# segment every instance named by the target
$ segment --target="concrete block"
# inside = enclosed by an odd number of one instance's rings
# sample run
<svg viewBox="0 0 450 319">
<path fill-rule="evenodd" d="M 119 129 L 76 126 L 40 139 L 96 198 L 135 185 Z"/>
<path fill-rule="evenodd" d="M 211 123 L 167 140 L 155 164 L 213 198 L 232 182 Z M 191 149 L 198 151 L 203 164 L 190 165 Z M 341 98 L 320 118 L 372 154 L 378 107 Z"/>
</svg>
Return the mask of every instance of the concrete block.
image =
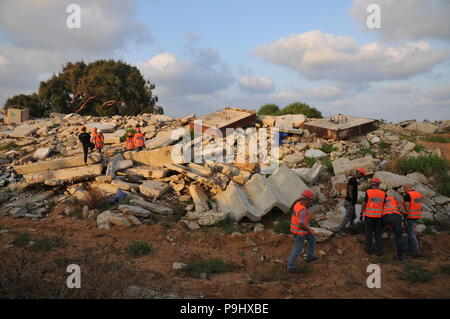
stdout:
<svg viewBox="0 0 450 319">
<path fill-rule="evenodd" d="M 381 183 L 388 187 L 395 187 L 402 186 L 406 184 L 410 184 L 413 185 L 417 182 L 413 179 L 408 177 L 385 171 L 379 171 L 374 174 L 374 178 L 379 178 L 381 181 Z"/>
<path fill-rule="evenodd" d="M 33 155 L 33 157 L 34 157 L 39 160 L 44 160 L 49 155 L 52 150 L 52 148 L 50 147 L 44 147 L 46 148 L 41 148 L 37 149 Z"/>
<path fill-rule="evenodd" d="M 151 212 L 143 208 L 135 206 L 127 205 L 119 205 L 118 208 L 120 210 L 124 213 L 132 214 L 132 215 L 140 217 L 147 218 L 152 214 Z"/>
<path fill-rule="evenodd" d="M 333 161 L 332 164 L 335 175 L 340 175 L 342 174 L 349 175 L 353 174 L 356 169 L 360 168 L 364 168 L 368 174 L 373 173 L 375 167 L 375 163 L 373 158 L 369 155 L 364 157 L 353 160 L 349 160 L 348 158 L 342 157 L 344 158 L 339 158 Z"/>
<path fill-rule="evenodd" d="M 132 198 L 131 203 L 142 207 L 145 209 L 157 214 L 164 215 L 172 215 L 174 214 L 173 209 L 166 207 L 165 207 L 139 199 L 133 199 Z"/>
<path fill-rule="evenodd" d="M 125 159 L 129 159 L 136 163 L 149 166 L 156 167 L 161 167 L 162 165 L 174 163 L 172 156 L 172 147 L 170 146 L 157 149 L 148 151 L 134 152 L 125 152 L 124 155 Z"/>
<path fill-rule="evenodd" d="M 107 144 L 116 144 L 121 143 L 120 138 L 124 135 L 126 131 L 123 129 L 119 130 L 118 130 L 112 133 L 102 133 L 104 136 L 104 143 Z"/>
<path fill-rule="evenodd" d="M 124 173 L 128 175 L 136 175 L 144 177 L 144 178 L 157 179 L 166 177 L 169 171 L 169 169 L 162 167 L 136 166 L 138 167 L 127 168 L 129 169 L 124 170 Z"/>
<path fill-rule="evenodd" d="M 23 124 L 14 129 L 9 136 L 12 137 L 21 138 L 29 136 L 35 133 L 39 128 L 37 125 Z"/>
<path fill-rule="evenodd" d="M 157 134 L 154 138 L 145 141 L 145 145 L 146 149 L 150 150 L 162 147 L 167 146 L 175 142 L 175 140 L 172 140 L 171 135 L 172 137 L 172 130 L 168 130 L 168 131 L 161 132 Z"/>
<path fill-rule="evenodd" d="M 139 189 L 139 184 L 130 183 L 120 180 L 116 180 L 118 179 L 111 181 L 111 185 L 115 186 L 123 190 L 131 191 L 135 191 Z"/>
<path fill-rule="evenodd" d="M 101 133 L 110 133 L 114 132 L 116 127 L 114 124 L 110 123 L 101 123 L 98 122 L 94 123 L 90 123 L 85 125 L 88 130 L 92 131 L 94 127 L 95 128 L 99 129 L 103 132 Z"/>
<path fill-rule="evenodd" d="M 48 171 L 30 174 L 24 175 L 26 182 L 30 184 L 38 183 L 42 183 L 47 180 L 57 180 L 66 182 L 78 180 L 88 177 L 93 177 L 101 175 L 102 170 L 103 166 L 100 164 L 94 165 L 78 167 L 62 169 L 53 171 Z"/>
<path fill-rule="evenodd" d="M 189 187 L 189 192 L 195 205 L 198 205 L 202 207 L 205 211 L 209 210 L 209 207 L 207 202 L 208 198 L 208 197 L 201 186 L 196 184 L 191 184 Z"/>
<path fill-rule="evenodd" d="M 166 183 L 158 181 L 149 181 L 140 185 L 139 189 L 141 193 L 149 197 L 159 197 L 165 193 L 169 190 L 169 185 Z"/>
<path fill-rule="evenodd" d="M 236 221 L 240 221 L 244 217 L 254 218 L 257 214 L 255 207 L 249 202 L 247 195 L 244 191 L 242 187 L 238 186 L 235 182 L 230 182 L 226 190 L 217 194 L 215 198 L 218 205 L 220 211 L 224 213 L 230 213 Z"/>
</svg>

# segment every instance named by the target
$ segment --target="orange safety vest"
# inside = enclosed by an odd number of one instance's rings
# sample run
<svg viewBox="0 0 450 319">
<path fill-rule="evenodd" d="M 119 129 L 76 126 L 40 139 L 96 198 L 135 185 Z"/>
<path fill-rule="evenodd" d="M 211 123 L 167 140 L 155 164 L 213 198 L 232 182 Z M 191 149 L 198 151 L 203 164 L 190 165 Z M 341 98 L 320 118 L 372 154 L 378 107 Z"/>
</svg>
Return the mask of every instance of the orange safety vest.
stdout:
<svg viewBox="0 0 450 319">
<path fill-rule="evenodd" d="M 102 148 L 104 144 L 104 137 L 102 133 L 95 133 L 94 131 L 93 136 L 94 143 L 96 148 Z"/>
<path fill-rule="evenodd" d="M 310 216 L 305 207 L 298 201 L 299 202 L 296 202 L 293 208 L 293 213 L 291 219 L 290 231 L 295 234 L 304 235 L 308 234 L 308 232 L 300 228 L 299 221 L 299 214 L 304 208 L 306 211 L 306 219 L 304 222 L 305 226 L 308 223 Z"/>
<path fill-rule="evenodd" d="M 133 137 L 127 137 L 126 139 L 125 146 L 127 150 L 134 150 L 135 148 L 134 141 Z"/>
<path fill-rule="evenodd" d="M 368 199 L 364 213 L 365 218 L 366 217 L 373 218 L 381 218 L 382 216 L 383 208 L 386 195 L 385 192 L 378 189 L 371 189 L 367 190 Z"/>
<path fill-rule="evenodd" d="M 410 195 L 411 200 L 409 205 L 408 206 L 410 207 L 405 207 L 408 214 L 407 218 L 412 219 L 417 219 L 421 218 L 422 208 L 422 203 L 423 199 L 421 194 L 417 191 L 411 191 L 407 193 Z"/>
<path fill-rule="evenodd" d="M 402 214 L 398 207 L 398 204 L 394 196 L 387 196 L 385 202 L 383 209 L 382 216 L 395 213 L 400 215 L 401 217 L 402 215 Z"/>
<path fill-rule="evenodd" d="M 143 134 L 138 132 L 139 133 L 135 133 L 134 138 L 134 143 L 136 147 L 143 147 L 145 144 L 144 140 L 144 136 Z"/>
</svg>

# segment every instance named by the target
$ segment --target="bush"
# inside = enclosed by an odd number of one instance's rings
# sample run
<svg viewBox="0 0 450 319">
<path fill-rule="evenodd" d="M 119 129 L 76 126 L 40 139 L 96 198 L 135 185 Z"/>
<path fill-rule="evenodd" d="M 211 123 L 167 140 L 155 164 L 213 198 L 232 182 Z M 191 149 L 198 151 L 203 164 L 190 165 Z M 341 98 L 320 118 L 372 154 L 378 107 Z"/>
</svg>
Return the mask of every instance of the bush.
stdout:
<svg viewBox="0 0 450 319">
<path fill-rule="evenodd" d="M 448 175 L 444 175 L 438 180 L 440 181 L 438 185 L 437 186 L 437 192 L 445 196 L 450 197 L 450 177 L 446 176 Z"/>
<path fill-rule="evenodd" d="M 441 265 L 439 269 L 440 272 L 446 274 L 446 275 L 450 275 L 450 264 L 444 264 L 446 265 Z"/>
<path fill-rule="evenodd" d="M 217 226 L 221 228 L 225 233 L 226 234 L 231 234 L 234 230 L 234 220 L 231 214 L 229 214 L 224 219 L 217 223 Z"/>
<path fill-rule="evenodd" d="M 274 104 L 266 104 L 262 106 L 261 107 L 257 113 L 259 115 L 268 115 L 275 116 L 279 114 L 280 110 L 278 106 Z"/>
<path fill-rule="evenodd" d="M 427 148 L 422 145 L 418 143 L 415 143 L 414 151 L 418 153 L 419 153 L 425 150 Z"/>
<path fill-rule="evenodd" d="M 339 150 L 337 148 L 332 146 L 333 145 L 325 144 L 321 147 L 321 149 L 322 151 L 328 154 L 334 151 L 335 151 Z"/>
<path fill-rule="evenodd" d="M 435 155 L 428 155 L 426 156 L 420 156 L 416 158 L 412 157 L 404 158 L 399 161 L 399 167 L 403 174 L 407 174 L 411 173 L 418 172 L 422 173 L 428 176 L 437 175 L 446 175 L 449 168 L 449 162 L 445 159 Z"/>
<path fill-rule="evenodd" d="M 402 280 L 405 280 L 411 283 L 423 283 L 428 282 L 434 279 L 435 272 L 424 269 L 422 265 L 416 264 L 406 264 L 403 272 L 398 272 L 398 278 Z"/>
<path fill-rule="evenodd" d="M 441 135 L 432 135 L 434 136 L 429 136 L 424 138 L 424 140 L 432 142 L 445 143 L 450 143 L 450 137 L 446 137 Z"/>
<path fill-rule="evenodd" d="M 140 257 L 148 254 L 153 251 L 153 249 L 152 245 L 145 242 L 139 241 L 134 241 L 125 248 L 128 254 L 132 257 Z"/>
<path fill-rule="evenodd" d="M 229 272 L 233 269 L 233 265 L 223 262 L 222 260 L 213 258 L 209 258 L 203 261 L 191 262 L 187 263 L 183 270 L 187 271 L 191 277 L 196 278 L 200 278 L 200 274 L 205 273 L 208 278 L 213 274 Z"/>
<path fill-rule="evenodd" d="M 300 102 L 295 102 L 290 104 L 285 107 L 280 111 L 280 115 L 295 114 L 302 114 L 310 118 L 322 118 L 322 113 L 315 108 L 308 105 L 308 104 Z"/>
<path fill-rule="evenodd" d="M 315 158 L 313 158 L 305 157 L 304 160 L 305 163 L 308 168 L 310 168 L 316 163 L 317 159 Z"/>
<path fill-rule="evenodd" d="M 29 242 L 31 240 L 30 235 L 26 232 L 20 232 L 14 239 L 14 244 L 18 245 L 19 246 L 26 246 Z"/>
<path fill-rule="evenodd" d="M 360 154 L 364 156 L 370 154 L 368 155 L 374 156 L 376 153 L 376 151 L 369 147 L 369 148 L 360 147 Z"/>
</svg>

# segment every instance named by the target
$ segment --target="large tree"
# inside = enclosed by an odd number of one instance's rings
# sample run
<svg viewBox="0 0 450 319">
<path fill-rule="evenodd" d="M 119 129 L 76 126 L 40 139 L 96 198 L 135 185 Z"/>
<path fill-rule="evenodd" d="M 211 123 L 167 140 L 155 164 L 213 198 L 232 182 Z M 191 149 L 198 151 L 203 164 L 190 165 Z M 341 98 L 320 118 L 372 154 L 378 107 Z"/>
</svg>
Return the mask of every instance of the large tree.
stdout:
<svg viewBox="0 0 450 319">
<path fill-rule="evenodd" d="M 29 106 L 33 116 L 45 116 L 52 112 L 71 113 L 78 113 L 86 115 L 109 116 L 117 114 L 128 115 L 135 115 L 141 113 L 162 113 L 162 108 L 156 106 L 158 98 L 151 93 L 155 86 L 143 77 L 137 68 L 121 61 L 107 60 L 100 60 L 87 64 L 82 61 L 74 63 L 67 63 L 58 75 L 53 75 L 49 80 L 41 82 L 37 96 L 40 106 L 23 103 L 21 107 Z M 37 108 L 38 112 L 31 109 Z"/>
</svg>

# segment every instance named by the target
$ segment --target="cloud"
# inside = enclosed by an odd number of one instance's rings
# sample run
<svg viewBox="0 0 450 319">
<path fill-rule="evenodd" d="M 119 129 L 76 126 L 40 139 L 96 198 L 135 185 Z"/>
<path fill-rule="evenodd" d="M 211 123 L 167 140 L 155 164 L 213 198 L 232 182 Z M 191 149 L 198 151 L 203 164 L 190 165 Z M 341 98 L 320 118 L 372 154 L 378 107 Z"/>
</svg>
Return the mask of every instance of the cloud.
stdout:
<svg viewBox="0 0 450 319">
<path fill-rule="evenodd" d="M 271 44 L 258 47 L 253 53 L 254 56 L 296 71 L 309 80 L 334 80 L 351 83 L 402 79 L 406 79 L 418 74 L 429 72 L 436 65 L 450 58 L 450 50 L 433 50 L 427 42 L 423 41 L 404 43 L 397 46 L 387 47 L 375 42 L 360 46 L 354 38 L 326 34 L 319 30 L 315 30 L 297 35 L 293 35 L 289 38 L 282 38 Z"/>
<path fill-rule="evenodd" d="M 164 52 L 137 64 L 144 77 L 155 83 L 161 102 L 165 95 L 180 95 L 178 96 L 205 94 L 210 94 L 229 87 L 235 80 L 231 73 L 230 68 L 222 59 L 217 51 L 212 48 L 197 48 L 191 47 L 189 53 L 188 59 L 179 59 L 173 54 L 168 52 Z"/>
<path fill-rule="evenodd" d="M 423 39 L 430 38 L 450 41 L 450 21 L 449 17 L 450 9 L 450 1 L 446 0 L 434 0 L 430 1 L 424 0 L 404 0 L 400 1 L 384 0 L 354 0 L 350 10 L 351 15 L 357 20 L 362 29 L 373 32 L 374 30 L 381 35 L 384 41 L 394 41 L 404 39 Z M 379 4 L 381 11 L 381 29 L 367 29 L 366 22 L 369 13 L 366 12 L 367 6 L 373 3 Z"/>
<path fill-rule="evenodd" d="M 268 78 L 264 76 L 258 76 L 254 77 L 249 75 L 243 75 L 239 77 L 238 82 L 239 86 L 242 90 L 254 93 L 261 93 L 270 92 L 274 90 L 274 85 L 273 81 Z"/>
</svg>

